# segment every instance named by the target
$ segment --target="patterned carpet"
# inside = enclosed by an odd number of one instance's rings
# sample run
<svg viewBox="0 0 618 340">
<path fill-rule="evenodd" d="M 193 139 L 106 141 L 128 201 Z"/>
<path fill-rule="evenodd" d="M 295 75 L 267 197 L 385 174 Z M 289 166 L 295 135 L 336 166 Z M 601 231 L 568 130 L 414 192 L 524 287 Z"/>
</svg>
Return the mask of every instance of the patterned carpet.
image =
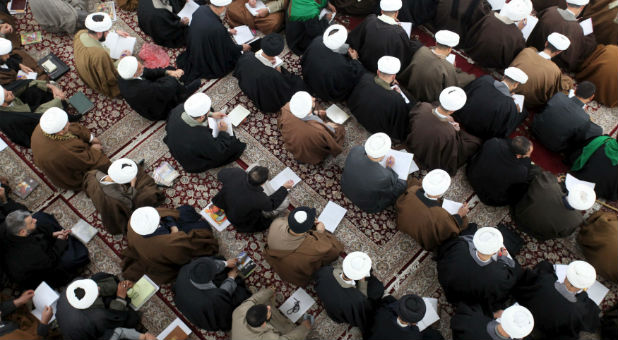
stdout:
<svg viewBox="0 0 618 340">
<path fill-rule="evenodd" d="M 262 114 L 240 91 L 236 79 L 229 75 L 225 78 L 203 82 L 203 89 L 212 98 L 214 109 L 228 108 L 228 112 L 240 103 L 252 113 L 234 132 L 248 146 L 240 161 L 228 166 L 246 168 L 247 164 L 258 162 L 268 167 L 273 175 L 290 166 L 303 180 L 291 192 L 291 206 L 309 205 L 321 211 L 329 199 L 349 210 L 335 234 L 345 245 L 345 252 L 360 250 L 368 253 L 374 261 L 374 274 L 385 283 L 387 293 L 398 297 L 410 292 L 439 298 L 441 319 L 436 325 L 446 338 L 450 338 L 449 324 L 452 307 L 446 301 L 438 284 L 435 264 L 430 253 L 423 250 L 408 236 L 397 231 L 394 210 L 390 209 L 378 214 L 367 214 L 355 207 L 341 192 L 339 181 L 346 155 L 352 146 L 363 143 L 369 134 L 353 119 L 347 122 L 344 152 L 336 158 L 330 158 L 318 166 L 300 164 L 284 149 L 276 123 L 276 116 Z M 135 159 L 145 158 L 148 172 L 166 160 L 182 173 L 172 188 L 167 188 L 165 206 L 174 207 L 185 203 L 202 209 L 220 189 L 215 177 L 218 169 L 199 174 L 186 174 L 171 156 L 162 139 L 165 135 L 164 122 L 149 122 L 137 114 L 122 100 L 104 98 L 85 86 L 74 70 L 72 59 L 72 37 L 44 32 L 43 42 L 25 48 L 35 55 L 53 52 L 71 66 L 71 71 L 58 81 L 68 95 L 81 90 L 95 103 L 95 108 L 81 122 L 98 136 L 110 158 L 129 157 Z M 106 233 L 91 202 L 84 194 L 60 190 L 54 187 L 33 164 L 31 151 L 12 144 L 4 135 L 0 135 L 9 145 L 0 155 L 1 174 L 17 182 L 27 176 L 37 179 L 41 185 L 27 197 L 24 203 L 33 211 L 42 210 L 55 215 L 64 227 L 69 228 L 81 217 L 101 231 L 88 245 L 92 261 L 88 272 L 103 271 L 120 274 L 120 252 L 127 244 L 123 238 Z M 256 271 L 248 280 L 248 285 L 258 289 L 274 285 L 277 289 L 276 299 L 280 304 L 298 288 L 281 281 L 261 256 L 265 234 L 241 235 L 229 228 L 222 232 L 216 232 L 224 256 L 234 256 L 245 249 L 258 264 Z M 540 243 L 523 234 L 526 244 L 517 258 L 523 266 L 531 266 L 544 259 L 558 263 L 566 263 L 582 257 L 573 237 Z M 445 198 L 471 202 L 470 220 L 484 226 L 503 222 L 512 225 L 507 207 L 488 207 L 479 202 L 465 178 L 463 168 L 458 171 Z M 164 285 L 159 293 L 143 307 L 143 325 L 157 335 L 177 316 L 183 317 L 174 306 L 171 285 Z M 309 336 L 321 339 L 360 339 L 360 332 L 347 326 L 330 321 L 318 303 L 309 311 L 316 316 L 317 326 Z M 609 109 L 592 102 L 586 109 L 606 133 L 615 134 L 618 126 L 618 109 Z M 152 42 L 138 27 L 135 13 L 118 11 L 119 19 L 114 26 L 125 30 L 138 38 L 137 52 L 144 42 Z M 556 156 L 535 147 L 533 161 L 556 173 L 564 172 L 564 168 Z M 17 19 L 19 32 L 40 30 L 29 12 Z M 603 304 L 604 309 L 616 303 L 618 296 L 618 285 L 599 279 L 611 289 Z M 290 71 L 300 73 L 299 59 L 286 48 L 283 58 Z M 191 338 L 210 339 L 228 337 L 224 332 L 205 332 L 191 326 L 194 332 Z M 457 65 L 478 75 L 486 72 L 471 64 L 462 53 L 457 56 Z M 432 43 L 432 36 L 415 28 L 414 32 L 424 43 Z M 342 16 L 338 20 L 346 25 L 358 20 Z M 173 63 L 180 50 L 167 50 Z M 516 133 L 528 135 L 525 122 Z M 315 291 L 310 286 L 307 291 L 315 297 Z M 589 213 L 601 207 L 597 204 Z"/>
</svg>

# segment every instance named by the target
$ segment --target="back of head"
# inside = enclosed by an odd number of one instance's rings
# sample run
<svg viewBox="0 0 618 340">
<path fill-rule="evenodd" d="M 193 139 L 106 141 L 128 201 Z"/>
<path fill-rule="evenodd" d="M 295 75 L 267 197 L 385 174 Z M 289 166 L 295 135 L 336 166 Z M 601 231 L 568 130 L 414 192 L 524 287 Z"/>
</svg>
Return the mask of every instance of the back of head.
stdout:
<svg viewBox="0 0 618 340">
<path fill-rule="evenodd" d="M 248 180 L 250 184 L 257 186 L 264 184 L 267 180 L 268 178 L 269 172 L 268 168 L 261 166 L 256 166 L 250 170 L 247 176 L 248 176 Z"/>
<path fill-rule="evenodd" d="M 516 136 L 511 140 L 510 147 L 511 151 L 516 155 L 526 155 L 530 149 L 532 145 L 531 141 L 526 138 L 527 137 L 520 136 Z"/>
<path fill-rule="evenodd" d="M 24 210 L 17 210 L 8 214 L 5 220 L 6 229 L 7 235 L 18 235 L 19 232 L 26 227 L 25 219 L 31 214 Z"/>
<path fill-rule="evenodd" d="M 596 88 L 595 84 L 589 81 L 584 81 L 582 82 L 577 84 L 577 88 L 576 89 L 575 94 L 577 97 L 586 99 L 592 97 L 596 92 Z"/>
<path fill-rule="evenodd" d="M 246 320 L 248 324 L 252 327 L 259 327 L 267 321 L 268 309 L 266 305 L 262 304 L 258 304 L 249 308 L 246 315 Z"/>
</svg>

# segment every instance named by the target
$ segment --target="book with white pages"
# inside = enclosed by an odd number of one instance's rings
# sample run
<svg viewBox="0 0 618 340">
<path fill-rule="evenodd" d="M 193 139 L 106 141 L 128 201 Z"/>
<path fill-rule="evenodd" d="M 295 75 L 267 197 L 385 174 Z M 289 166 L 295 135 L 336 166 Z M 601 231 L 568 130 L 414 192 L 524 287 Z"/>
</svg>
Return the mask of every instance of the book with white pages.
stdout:
<svg viewBox="0 0 618 340">
<path fill-rule="evenodd" d="M 519 112 L 523 112 L 522 111 L 524 107 L 524 102 L 525 96 L 520 94 L 513 94 L 512 97 L 516 105 L 519 105 Z"/>
<path fill-rule="evenodd" d="M 399 22 L 399 25 L 403 28 L 409 38 L 411 36 L 412 26 L 412 22 Z"/>
<path fill-rule="evenodd" d="M 258 0 L 256 1 L 256 5 L 255 7 L 251 7 L 248 3 L 249 2 L 245 3 L 245 6 L 252 16 L 256 16 L 258 15 L 258 11 L 261 9 L 267 8 L 265 4 L 260 0 Z"/>
<path fill-rule="evenodd" d="M 417 327 L 418 327 L 420 332 L 421 332 L 434 323 L 440 319 L 438 312 L 438 302 L 436 298 L 423 297 L 426 307 L 426 311 L 424 316 L 422 320 L 417 323 Z"/>
<path fill-rule="evenodd" d="M 332 104 L 331 106 L 326 109 L 326 116 L 332 121 L 338 124 L 342 124 L 345 123 L 350 116 L 343 110 L 336 105 L 337 104 Z"/>
<path fill-rule="evenodd" d="M 235 41 L 238 45 L 241 45 L 249 42 L 253 40 L 255 37 L 253 33 L 250 28 L 246 25 L 241 25 L 243 26 L 238 26 L 233 28 L 236 30 L 236 34 L 232 35 Z"/>
<path fill-rule="evenodd" d="M 292 169 L 288 167 L 287 167 L 283 170 L 277 175 L 269 182 L 271 186 L 275 191 L 282 187 L 284 183 L 288 181 L 288 180 L 292 180 L 293 182 L 293 186 L 294 186 L 301 181 L 300 177 L 295 173 L 294 173 Z"/>
<path fill-rule="evenodd" d="M 212 134 L 214 138 L 218 137 L 220 131 L 219 126 L 219 122 L 222 121 L 226 123 L 227 124 L 227 128 L 226 132 L 231 136 L 233 136 L 234 135 L 232 125 L 229 117 L 227 115 L 226 117 L 218 119 L 212 118 L 213 117 L 208 117 L 208 124 L 209 126 L 212 130 Z"/>
<path fill-rule="evenodd" d="M 21 70 L 19 70 L 17 74 L 17 79 L 26 79 L 35 80 L 37 79 L 38 73 L 36 72 L 29 72 L 27 73 Z"/>
<path fill-rule="evenodd" d="M 583 31 L 583 35 L 586 36 L 592 33 L 593 33 L 593 27 L 592 18 L 589 18 L 585 20 L 580 22 L 580 26 L 581 26 Z"/>
<path fill-rule="evenodd" d="M 490 4 L 493 11 L 498 11 L 502 9 L 506 2 L 506 0 L 488 0 L 489 5 Z"/>
<path fill-rule="evenodd" d="M 419 170 L 418 165 L 414 162 L 413 158 L 413 154 L 403 151 L 399 151 L 391 149 L 380 163 L 384 167 L 386 167 L 386 160 L 391 156 L 393 156 L 395 160 L 392 170 L 395 171 L 400 179 L 406 180 L 409 174 Z"/>
<path fill-rule="evenodd" d="M 234 127 L 237 127 L 250 113 L 250 111 L 241 105 L 237 105 L 227 116 L 229 120 Z"/>
<path fill-rule="evenodd" d="M 81 218 L 71 229 L 71 234 L 75 237 L 79 239 L 82 243 L 87 244 L 99 231 Z"/>
<path fill-rule="evenodd" d="M 183 322 L 177 317 L 177 318 L 168 325 L 157 337 L 158 340 L 163 340 L 167 339 L 173 331 L 179 332 L 175 329 L 179 329 L 184 333 L 185 333 L 187 337 L 192 333 L 191 329 Z"/>
<path fill-rule="evenodd" d="M 401 95 L 404 100 L 406 104 L 409 104 L 410 102 L 406 95 L 404 93 L 398 85 L 394 85 L 390 87 L 396 91 L 396 89 L 399 89 L 398 93 Z"/>
<path fill-rule="evenodd" d="M 105 40 L 102 44 L 110 49 L 110 57 L 113 59 L 120 59 L 123 51 L 127 50 L 133 53 L 134 47 L 136 43 L 136 37 L 123 37 L 119 36 L 116 32 L 109 32 Z"/>
<path fill-rule="evenodd" d="M 454 215 L 458 214 L 459 209 L 463 206 L 463 203 L 458 202 L 446 199 L 443 199 L 443 201 L 442 208 L 448 211 L 450 215 Z"/>
<path fill-rule="evenodd" d="M 315 300 L 302 288 L 298 288 L 279 308 L 283 315 L 287 316 L 291 321 L 295 323 L 314 303 L 315 305 Z"/>
<path fill-rule="evenodd" d="M 596 184 L 591 182 L 580 180 L 570 174 L 567 173 L 565 180 L 565 185 L 568 191 L 572 190 L 573 186 L 580 184 L 583 185 L 587 186 L 594 190 Z"/>
<path fill-rule="evenodd" d="M 347 210 L 330 200 L 322 211 L 317 220 L 324 223 L 325 229 L 333 233 L 334 233 L 337 227 L 346 214 Z"/>
<path fill-rule="evenodd" d="M 448 55 L 445 59 L 450 63 L 453 65 L 455 64 L 455 59 L 456 59 L 455 55 L 451 53 L 451 54 Z"/>
<path fill-rule="evenodd" d="M 32 300 L 34 309 L 31 312 L 40 322 L 42 318 L 42 313 L 46 306 L 50 306 L 53 310 L 53 315 L 50 322 L 55 320 L 56 306 L 57 302 L 60 297 L 58 293 L 54 290 L 43 280 L 35 290 Z"/>
<path fill-rule="evenodd" d="M 177 16 L 182 19 L 182 18 L 187 17 L 189 20 L 189 25 L 191 24 L 192 20 L 192 16 L 194 13 L 199 7 L 199 5 L 192 0 L 188 0 L 185 4 L 183 8 L 178 12 Z"/>
<path fill-rule="evenodd" d="M 588 297 L 592 300 L 598 305 L 600 305 L 605 297 L 608 293 L 609 289 L 597 280 L 592 286 L 586 290 Z M 554 267 L 558 282 L 563 282 L 566 276 L 567 270 L 568 265 L 564 264 L 554 264 Z"/>
<path fill-rule="evenodd" d="M 331 13 L 332 15 L 330 21 L 329 19 L 329 24 L 333 21 L 336 15 L 336 13 L 334 13 L 328 9 L 327 8 L 323 8 L 319 14 L 319 20 L 321 20 L 326 14 Z"/>
<path fill-rule="evenodd" d="M 521 30 L 523 36 L 525 40 L 527 40 L 539 20 L 536 16 L 528 15 L 526 19 L 526 24 Z"/>
</svg>

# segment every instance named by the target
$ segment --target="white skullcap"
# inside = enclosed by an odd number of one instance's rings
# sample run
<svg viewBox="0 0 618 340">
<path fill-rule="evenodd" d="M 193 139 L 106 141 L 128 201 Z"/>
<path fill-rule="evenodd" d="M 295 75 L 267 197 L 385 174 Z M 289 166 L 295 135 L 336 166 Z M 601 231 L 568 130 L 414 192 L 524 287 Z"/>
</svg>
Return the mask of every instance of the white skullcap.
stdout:
<svg viewBox="0 0 618 340">
<path fill-rule="evenodd" d="M 337 50 L 346 42 L 348 35 L 347 31 L 345 27 L 339 24 L 329 26 L 323 35 L 323 42 L 326 47 L 334 51 Z M 330 33 L 336 30 L 333 34 Z"/>
<path fill-rule="evenodd" d="M 552 33 L 547 37 L 547 41 L 553 46 L 557 49 L 562 51 L 567 50 L 570 45 L 570 41 L 569 38 L 559 33 L 555 32 L 553 33 Z"/>
<path fill-rule="evenodd" d="M 199 92 L 192 95 L 185 101 L 184 105 L 184 109 L 186 113 L 190 116 L 195 118 L 200 117 L 208 113 L 211 107 L 211 100 L 209 96 L 201 92 Z"/>
<path fill-rule="evenodd" d="M 293 115 L 301 119 L 306 117 L 311 111 L 313 107 L 313 100 L 311 96 L 308 92 L 303 91 L 299 91 L 294 94 L 290 100 L 290 109 Z"/>
<path fill-rule="evenodd" d="M 500 323 L 504 331 L 508 334 L 510 338 L 516 339 L 520 339 L 525 337 L 531 333 L 534 327 L 534 318 L 531 312 L 527 308 L 520 305 L 513 305 L 503 310 L 500 320 Z"/>
<path fill-rule="evenodd" d="M 473 243 L 477 251 L 482 254 L 487 255 L 492 255 L 500 250 L 503 245 L 503 237 L 501 233 L 497 228 L 489 227 L 482 227 L 477 230 L 474 235 L 473 239 Z"/>
<path fill-rule="evenodd" d="M 90 279 L 82 279 L 73 281 L 67 288 L 65 293 L 68 301 L 71 306 L 77 309 L 83 310 L 89 308 L 94 303 L 98 296 L 99 292 L 98 286 L 94 280 Z M 75 295 L 75 290 L 81 288 L 84 292 L 84 296 L 80 299 Z"/>
<path fill-rule="evenodd" d="M 371 258 L 364 252 L 357 251 L 349 254 L 344 258 L 342 266 L 344 275 L 350 279 L 355 280 L 359 280 L 370 275 L 371 268 L 372 264 Z"/>
<path fill-rule="evenodd" d="M 460 37 L 457 33 L 447 30 L 440 30 L 435 34 L 435 38 L 436 42 L 442 45 L 448 46 L 450 47 L 454 47 L 458 45 L 460 38 Z"/>
<path fill-rule="evenodd" d="M 566 277 L 571 284 L 576 288 L 581 289 L 586 289 L 592 286 L 596 279 L 596 272 L 593 266 L 588 263 L 584 261 L 573 261 L 568 265 L 567 270 Z"/>
<path fill-rule="evenodd" d="M 296 211 L 298 212 L 294 213 L 293 217 L 295 221 L 302 224 L 303 223 L 306 221 L 308 216 L 306 212 L 304 211 Z"/>
<path fill-rule="evenodd" d="M 382 11 L 391 12 L 398 11 L 402 6 L 402 0 L 381 0 L 380 3 L 380 7 Z"/>
<path fill-rule="evenodd" d="M 399 59 L 395 57 L 389 56 L 382 56 L 378 61 L 378 70 L 384 74 L 395 75 L 398 73 L 401 67 L 401 63 Z"/>
<path fill-rule="evenodd" d="M 12 50 L 12 42 L 9 40 L 4 38 L 0 38 L 0 55 L 5 55 L 9 54 Z"/>
<path fill-rule="evenodd" d="M 578 184 L 572 186 L 568 193 L 567 201 L 571 207 L 577 210 L 586 210 L 592 207 L 595 202 L 596 198 L 596 194 L 594 190 L 588 186 L 582 184 Z"/>
<path fill-rule="evenodd" d="M 425 176 L 422 181 L 422 187 L 427 195 L 436 196 L 440 196 L 444 194 L 450 186 L 451 182 L 451 178 L 449 174 L 445 171 L 441 169 L 434 169 Z"/>
<path fill-rule="evenodd" d="M 446 110 L 451 111 L 456 111 L 460 109 L 466 104 L 467 96 L 464 90 L 460 88 L 455 86 L 451 86 L 443 90 L 440 95 L 439 98 L 440 105 Z"/>
<path fill-rule="evenodd" d="M 232 1 L 233 0 L 211 0 L 210 3 L 215 6 L 220 7 L 221 7 L 229 5 Z"/>
<path fill-rule="evenodd" d="M 148 235 L 153 233 L 157 228 L 159 224 L 160 220 L 160 216 L 158 212 L 155 208 L 151 207 L 140 207 L 133 212 L 130 219 L 130 224 L 132 228 L 137 234 L 142 235 Z"/>
<path fill-rule="evenodd" d="M 4 102 L 5 98 L 5 91 L 4 86 L 3 88 L 0 84 L 0 104 L 1 106 Z"/>
<path fill-rule="evenodd" d="M 50 134 L 54 134 L 59 132 L 63 130 L 68 122 L 68 117 L 67 113 L 63 110 L 59 108 L 55 107 L 51 107 L 44 112 L 40 119 L 40 124 L 41 128 L 45 133 Z"/>
<path fill-rule="evenodd" d="M 510 2 L 505 4 L 500 11 L 500 15 L 508 18 L 513 21 L 517 22 L 525 18 L 532 12 L 533 6 L 530 0 L 511 0 Z"/>
<path fill-rule="evenodd" d="M 505 69 L 504 74 L 504 75 L 521 84 L 525 84 L 527 82 L 528 78 L 527 74 L 525 72 L 518 68 L 514 67 L 509 67 Z"/>
<path fill-rule="evenodd" d="M 380 132 L 381 133 L 376 133 L 370 136 L 365 143 L 364 147 L 366 154 L 370 157 L 375 158 L 379 158 L 385 156 L 391 148 L 391 139 L 387 134 Z"/>
<path fill-rule="evenodd" d="M 133 79 L 135 74 L 138 69 L 138 61 L 136 57 L 132 56 L 125 56 L 118 62 L 117 70 L 119 74 L 122 78 L 126 80 Z"/>
<path fill-rule="evenodd" d="M 584 6 L 588 4 L 589 2 L 589 0 L 566 0 L 567 4 L 570 4 L 578 6 Z"/>
<path fill-rule="evenodd" d="M 110 17 L 107 13 L 101 12 L 96 12 L 88 15 L 85 20 L 85 26 L 90 30 L 96 32 L 104 32 L 109 31 L 112 26 L 112 21 Z M 104 17 L 102 21 L 98 22 L 93 20 L 93 17 L 99 15 Z"/>
<path fill-rule="evenodd" d="M 136 176 L 138 172 L 138 167 L 136 163 L 132 160 L 127 158 L 122 158 L 113 162 L 110 166 L 108 170 L 108 174 L 111 179 L 116 183 L 121 184 L 125 184 L 131 182 Z"/>
</svg>

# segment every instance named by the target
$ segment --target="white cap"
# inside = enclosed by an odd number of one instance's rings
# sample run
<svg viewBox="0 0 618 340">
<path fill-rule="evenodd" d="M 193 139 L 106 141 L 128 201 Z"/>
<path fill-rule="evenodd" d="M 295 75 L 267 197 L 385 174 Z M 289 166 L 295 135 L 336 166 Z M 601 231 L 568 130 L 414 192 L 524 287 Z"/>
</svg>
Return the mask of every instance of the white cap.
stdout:
<svg viewBox="0 0 618 340">
<path fill-rule="evenodd" d="M 346 28 L 343 25 L 337 24 L 328 27 L 323 35 L 323 42 L 325 46 L 334 51 L 337 50 L 346 42 L 348 35 Z M 330 33 L 336 30 L 333 34 Z"/>
<path fill-rule="evenodd" d="M 425 176 L 422 181 L 422 187 L 427 195 L 436 196 L 440 196 L 444 194 L 450 186 L 451 182 L 451 178 L 449 174 L 445 171 L 441 169 L 434 169 Z"/>
<path fill-rule="evenodd" d="M 482 254 L 487 255 L 492 255 L 498 252 L 503 245 L 503 237 L 501 233 L 497 228 L 489 227 L 482 227 L 477 230 L 474 235 L 473 239 L 473 243 L 477 251 Z"/>
<path fill-rule="evenodd" d="M 577 184 L 572 186 L 568 193 L 567 201 L 572 208 L 578 210 L 586 210 L 592 207 L 595 202 L 596 198 L 596 194 L 594 190 L 588 186 L 581 184 Z"/>
<path fill-rule="evenodd" d="M 5 91 L 4 86 L 3 88 L 0 84 L 0 104 L 1 106 L 4 102 L 5 98 Z"/>
<path fill-rule="evenodd" d="M 342 266 L 344 275 L 350 279 L 355 280 L 359 280 L 369 276 L 370 274 L 372 263 L 371 258 L 364 252 L 357 251 L 349 254 L 344 258 Z"/>
<path fill-rule="evenodd" d="M 5 55 L 9 54 L 12 50 L 12 42 L 9 40 L 4 38 L 0 38 L 0 55 Z"/>
<path fill-rule="evenodd" d="M 184 105 L 184 109 L 186 113 L 190 116 L 195 118 L 200 117 L 208 113 L 211 107 L 211 100 L 209 96 L 201 92 L 199 92 L 192 95 L 185 101 Z"/>
<path fill-rule="evenodd" d="M 133 79 L 135 74 L 138 69 L 138 61 L 136 57 L 132 56 L 125 56 L 118 62 L 117 70 L 119 74 L 122 78 L 126 80 Z"/>
<path fill-rule="evenodd" d="M 307 219 L 308 216 L 306 212 L 304 211 L 297 211 L 293 216 L 294 220 L 299 223 L 304 223 Z"/>
<path fill-rule="evenodd" d="M 500 324 L 505 332 L 509 335 L 510 338 L 516 339 L 520 339 L 525 337 L 531 333 L 534 327 L 534 318 L 531 312 L 527 308 L 517 304 L 515 304 L 503 310 L 503 312 L 500 318 Z"/>
<path fill-rule="evenodd" d="M 131 182 L 136 176 L 138 172 L 138 167 L 136 163 L 132 160 L 127 158 L 122 158 L 113 162 L 108 169 L 108 176 L 116 183 L 121 184 L 125 184 Z"/>
<path fill-rule="evenodd" d="M 311 111 L 313 107 L 313 100 L 311 96 L 308 92 L 302 91 L 298 91 L 291 97 L 290 102 L 290 109 L 293 115 L 301 119 L 306 117 Z"/>
<path fill-rule="evenodd" d="M 460 38 L 460 37 L 457 33 L 447 30 L 440 30 L 435 34 L 435 38 L 436 42 L 442 45 L 448 46 L 450 47 L 454 47 L 458 45 Z"/>
<path fill-rule="evenodd" d="M 86 28 L 92 31 L 97 32 L 105 32 L 110 30 L 112 26 L 112 21 L 110 17 L 107 13 L 101 12 L 96 12 L 88 15 L 85 20 L 85 24 Z M 103 21 L 98 22 L 93 20 L 93 17 L 99 15 L 104 17 Z"/>
<path fill-rule="evenodd" d="M 99 290 L 98 286 L 94 280 L 90 279 L 82 279 L 73 281 L 67 288 L 65 293 L 68 301 L 71 306 L 77 309 L 83 310 L 89 308 L 94 303 L 97 298 L 99 294 Z M 80 299 L 75 295 L 75 290 L 81 288 L 84 292 L 84 296 Z"/>
<path fill-rule="evenodd" d="M 589 0 L 566 0 L 567 4 L 572 4 L 578 6 L 584 6 L 588 4 L 589 2 Z"/>
<path fill-rule="evenodd" d="M 63 130 L 68 122 L 68 117 L 67 113 L 63 110 L 59 108 L 55 107 L 51 107 L 44 112 L 40 119 L 40 124 L 41 128 L 45 133 L 50 134 L 54 134 L 59 132 Z"/>
<path fill-rule="evenodd" d="M 401 63 L 399 59 L 395 57 L 389 56 L 382 56 L 378 61 L 378 70 L 384 74 L 395 75 L 398 73 L 401 67 Z"/>
<path fill-rule="evenodd" d="M 391 12 L 398 11 L 402 6 L 402 0 L 381 0 L 380 3 L 380 8 L 382 11 Z"/>
<path fill-rule="evenodd" d="M 233 1 L 231 0 L 211 0 L 210 2 L 212 5 L 220 7 L 227 6 Z"/>
<path fill-rule="evenodd" d="M 527 74 L 523 71 L 520 69 L 516 67 L 509 67 L 505 69 L 504 74 L 504 75 L 521 84 L 525 84 L 527 82 L 528 78 Z"/>
<path fill-rule="evenodd" d="M 467 96 L 464 90 L 460 88 L 455 86 L 451 86 L 443 90 L 440 95 L 439 98 L 440 105 L 445 109 L 449 111 L 456 111 L 460 109 L 466 104 Z"/>
<path fill-rule="evenodd" d="M 563 51 L 568 49 L 569 45 L 570 47 L 570 42 L 569 38 L 559 33 L 555 32 L 553 33 L 552 33 L 547 37 L 547 41 L 553 46 L 559 50 Z"/>
<path fill-rule="evenodd" d="M 157 228 L 159 224 L 160 220 L 160 216 L 158 212 L 155 208 L 151 207 L 140 207 L 133 212 L 130 219 L 130 224 L 132 228 L 137 234 L 142 235 L 148 235 L 153 233 Z"/>
<path fill-rule="evenodd" d="M 391 148 L 391 139 L 387 134 L 380 132 L 381 133 L 376 133 L 370 136 L 365 143 L 364 147 L 366 154 L 370 157 L 375 158 L 379 158 L 385 156 Z"/>
<path fill-rule="evenodd" d="M 508 18 L 513 21 L 517 22 L 525 18 L 532 12 L 533 6 L 531 0 L 511 0 L 510 2 L 505 4 L 500 11 L 500 15 Z"/>
<path fill-rule="evenodd" d="M 586 289 L 592 286 L 596 279 L 596 272 L 593 266 L 591 266 L 588 262 L 582 261 L 573 261 L 568 265 L 567 270 L 566 277 L 571 284 L 576 288 L 581 289 Z"/>
</svg>

